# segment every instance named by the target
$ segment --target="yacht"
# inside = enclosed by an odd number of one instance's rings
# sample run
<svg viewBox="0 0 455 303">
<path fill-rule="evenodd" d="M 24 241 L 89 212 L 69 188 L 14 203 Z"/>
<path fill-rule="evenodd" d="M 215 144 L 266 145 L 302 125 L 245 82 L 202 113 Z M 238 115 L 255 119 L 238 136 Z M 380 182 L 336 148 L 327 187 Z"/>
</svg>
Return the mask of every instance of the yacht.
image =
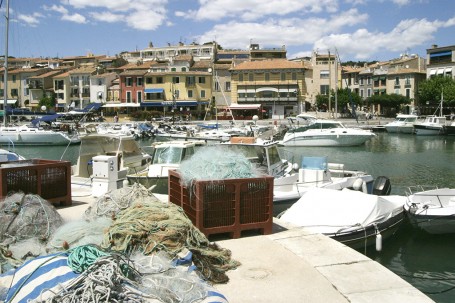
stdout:
<svg viewBox="0 0 455 303">
<path fill-rule="evenodd" d="M 305 125 L 289 129 L 285 134 L 283 138 L 279 143 L 284 146 L 354 146 L 361 145 L 376 136 L 374 133 L 368 130 L 364 130 L 359 128 L 349 128 L 344 126 L 341 122 L 334 120 L 315 119 L 317 118 L 311 120 Z"/>
<path fill-rule="evenodd" d="M 413 134 L 414 132 L 414 125 L 418 120 L 419 118 L 420 117 L 414 114 L 398 114 L 395 119 L 395 120 L 389 123 L 384 126 L 387 132 L 390 133 L 402 133 Z"/>
<path fill-rule="evenodd" d="M 442 116 L 436 116 L 432 115 L 434 116 L 427 116 L 423 122 L 414 124 L 414 131 L 416 135 L 440 135 L 445 134 L 446 117 Z"/>
<path fill-rule="evenodd" d="M 30 127 L 26 125 L 19 126 L 8 126 L 0 127 L 0 145 L 6 145 L 11 144 L 11 142 L 15 145 L 36 145 L 34 146 L 43 145 L 63 145 L 78 144 L 80 143 L 80 139 L 76 132 L 70 133 L 69 132 L 57 131 L 49 129 L 45 129 L 37 127 Z"/>
</svg>

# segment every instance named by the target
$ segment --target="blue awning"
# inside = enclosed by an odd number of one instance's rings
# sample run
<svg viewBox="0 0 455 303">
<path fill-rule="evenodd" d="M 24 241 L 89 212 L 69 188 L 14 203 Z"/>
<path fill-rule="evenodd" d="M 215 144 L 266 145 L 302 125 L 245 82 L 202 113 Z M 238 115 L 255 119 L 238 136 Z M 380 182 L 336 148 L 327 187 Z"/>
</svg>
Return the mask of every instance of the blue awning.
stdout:
<svg viewBox="0 0 455 303">
<path fill-rule="evenodd" d="M 163 106 L 163 103 L 161 102 L 141 102 L 140 105 L 142 107 L 159 107 Z"/>
<path fill-rule="evenodd" d="M 196 101 L 176 101 L 176 105 L 179 106 L 197 106 L 198 104 L 198 102 Z"/>
<path fill-rule="evenodd" d="M 443 52 L 431 53 L 430 56 L 431 57 L 448 56 L 451 56 L 452 52 L 450 51 L 445 51 Z"/>
<path fill-rule="evenodd" d="M 144 92 L 147 93 L 162 93 L 164 92 L 164 88 L 147 88 L 149 89 L 145 89 Z"/>
</svg>

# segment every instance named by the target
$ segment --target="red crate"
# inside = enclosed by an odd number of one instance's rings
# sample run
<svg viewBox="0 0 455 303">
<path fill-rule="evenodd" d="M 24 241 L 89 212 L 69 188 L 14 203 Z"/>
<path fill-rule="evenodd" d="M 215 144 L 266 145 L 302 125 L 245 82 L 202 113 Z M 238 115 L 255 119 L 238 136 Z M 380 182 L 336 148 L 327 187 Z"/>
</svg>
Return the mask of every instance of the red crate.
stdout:
<svg viewBox="0 0 455 303">
<path fill-rule="evenodd" d="M 214 234 L 229 233 L 232 238 L 237 238 L 241 236 L 241 232 L 245 230 L 259 230 L 264 234 L 268 234 L 272 233 L 273 217 L 273 177 L 267 176 L 257 178 L 214 180 L 200 180 L 194 181 L 190 187 L 182 186 L 180 174 L 175 170 L 169 170 L 169 201 L 181 207 L 196 227 L 207 236 Z"/>
<path fill-rule="evenodd" d="M 0 198 L 3 199 L 11 192 L 22 192 L 26 194 L 35 194 L 52 203 L 60 203 L 63 205 L 68 206 L 72 204 L 71 193 L 71 162 L 67 161 L 61 161 L 38 159 L 33 159 L 29 160 L 24 160 L 5 162 L 0 162 Z"/>
</svg>

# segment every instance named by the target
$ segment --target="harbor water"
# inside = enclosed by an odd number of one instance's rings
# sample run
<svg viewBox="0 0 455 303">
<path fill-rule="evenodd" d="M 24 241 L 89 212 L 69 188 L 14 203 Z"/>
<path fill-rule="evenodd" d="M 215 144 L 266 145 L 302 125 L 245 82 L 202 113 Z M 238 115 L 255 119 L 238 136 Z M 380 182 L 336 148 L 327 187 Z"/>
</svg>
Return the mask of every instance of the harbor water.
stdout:
<svg viewBox="0 0 455 303">
<path fill-rule="evenodd" d="M 378 133 L 376 137 L 364 145 L 355 147 L 282 147 L 281 152 L 290 160 L 300 164 L 303 156 L 327 156 L 329 162 L 345 164 L 345 169 L 366 171 L 375 177 L 385 176 L 390 179 L 392 186 L 392 194 L 404 195 L 406 190 L 410 186 L 419 185 L 455 188 L 455 136 L 420 136 L 401 134 Z M 455 252 L 455 235 L 430 235 L 416 229 L 406 221 L 393 237 L 384 241 L 382 251 L 377 253 L 373 247 L 361 249 L 360 252 L 377 261 L 397 274 L 437 302 L 453 302 L 455 297 L 455 263 L 450 259 Z M 67 147 L 57 146 L 29 147 L 15 147 L 17 152 L 28 158 L 43 158 L 55 160 L 67 160 L 75 164 L 79 149 L 78 145 Z M 148 145 L 152 141 L 141 141 L 141 145 Z"/>
</svg>

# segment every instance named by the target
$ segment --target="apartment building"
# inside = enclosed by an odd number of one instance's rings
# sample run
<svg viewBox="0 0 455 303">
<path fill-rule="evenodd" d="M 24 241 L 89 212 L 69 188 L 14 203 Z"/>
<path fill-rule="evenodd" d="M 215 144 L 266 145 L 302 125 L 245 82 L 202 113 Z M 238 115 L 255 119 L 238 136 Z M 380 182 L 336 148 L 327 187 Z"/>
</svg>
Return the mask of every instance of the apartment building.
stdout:
<svg viewBox="0 0 455 303">
<path fill-rule="evenodd" d="M 305 69 L 302 62 L 293 62 L 283 59 L 276 59 L 274 60 L 246 61 L 235 66 L 230 69 L 231 75 L 231 107 L 242 105 L 249 105 L 252 107 L 247 109 L 255 109 L 256 105 L 260 105 L 264 115 L 262 116 L 276 119 L 280 118 L 303 111 L 304 101 L 304 97 L 307 93 L 307 88 L 305 82 Z"/>
<path fill-rule="evenodd" d="M 427 49 L 427 78 L 438 76 L 447 76 L 453 78 L 455 78 L 454 74 L 455 70 L 455 45 L 442 47 L 438 47 L 437 45 L 432 45 L 431 49 Z"/>
</svg>

